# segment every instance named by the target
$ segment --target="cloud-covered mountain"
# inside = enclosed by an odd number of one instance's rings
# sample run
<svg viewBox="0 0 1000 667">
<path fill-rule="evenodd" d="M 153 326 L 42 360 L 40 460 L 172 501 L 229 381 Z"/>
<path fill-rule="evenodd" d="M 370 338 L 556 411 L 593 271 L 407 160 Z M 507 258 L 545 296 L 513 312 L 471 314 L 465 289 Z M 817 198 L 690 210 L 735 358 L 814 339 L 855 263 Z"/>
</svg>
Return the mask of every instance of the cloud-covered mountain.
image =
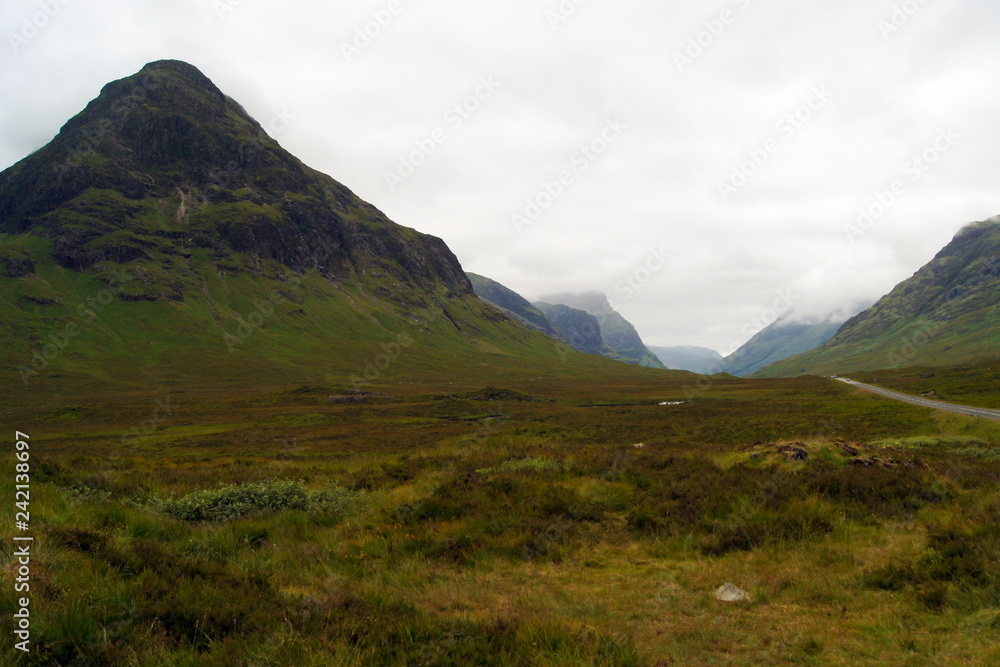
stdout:
<svg viewBox="0 0 1000 667">
<path fill-rule="evenodd" d="M 713 374 L 720 371 L 723 358 L 717 351 L 702 347 L 692 346 L 685 346 L 663 347 L 649 346 L 649 348 L 668 369 L 685 370 L 702 374 Z"/>
<path fill-rule="evenodd" d="M 816 349 L 762 369 L 757 375 L 769 377 L 808 374 L 828 374 L 916 365 L 940 365 L 964 362 L 987 356 L 996 356 L 1000 350 L 1000 220 L 1000 216 L 966 226 L 927 264 L 868 309 L 847 321 L 834 338 Z"/>
</svg>

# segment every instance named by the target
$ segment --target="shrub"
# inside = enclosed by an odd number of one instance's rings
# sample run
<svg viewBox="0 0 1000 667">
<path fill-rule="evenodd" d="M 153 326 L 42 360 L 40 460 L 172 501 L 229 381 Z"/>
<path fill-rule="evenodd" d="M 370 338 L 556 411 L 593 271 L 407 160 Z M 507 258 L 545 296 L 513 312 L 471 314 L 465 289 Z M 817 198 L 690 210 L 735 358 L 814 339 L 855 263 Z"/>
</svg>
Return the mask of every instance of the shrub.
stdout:
<svg viewBox="0 0 1000 667">
<path fill-rule="evenodd" d="M 564 467 L 557 462 L 548 459 L 529 457 L 529 458 L 508 460 L 499 466 L 477 470 L 476 472 L 483 475 L 499 473 L 514 472 L 524 470 L 528 470 L 534 472 L 541 472 L 551 470 L 561 471 Z"/>
<path fill-rule="evenodd" d="M 187 521 L 224 521 L 256 512 L 290 510 L 308 511 L 316 515 L 331 515 L 344 513 L 351 499 L 351 492 L 336 486 L 310 491 L 302 481 L 281 480 L 223 486 L 217 489 L 197 491 L 177 499 L 154 499 L 154 504 L 165 513 L 175 518 Z"/>
</svg>

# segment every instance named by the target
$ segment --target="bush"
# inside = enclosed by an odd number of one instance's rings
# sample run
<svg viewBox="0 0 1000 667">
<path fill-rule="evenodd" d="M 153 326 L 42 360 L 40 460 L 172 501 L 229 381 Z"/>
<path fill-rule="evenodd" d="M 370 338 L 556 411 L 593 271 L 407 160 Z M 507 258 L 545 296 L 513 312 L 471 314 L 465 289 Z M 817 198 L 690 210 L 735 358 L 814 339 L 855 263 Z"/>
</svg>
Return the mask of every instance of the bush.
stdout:
<svg viewBox="0 0 1000 667">
<path fill-rule="evenodd" d="M 476 472 L 484 475 L 498 473 L 514 472 L 524 470 L 529 470 L 535 472 L 541 472 L 551 470 L 562 470 L 564 467 L 557 462 L 547 459 L 528 457 L 529 458 L 509 460 L 497 467 L 488 468 L 477 470 Z"/>
<path fill-rule="evenodd" d="M 344 513 L 351 499 L 351 491 L 335 486 L 309 491 L 302 481 L 281 480 L 223 486 L 217 489 L 197 491 L 177 499 L 154 499 L 154 504 L 163 512 L 175 518 L 187 521 L 224 521 L 256 512 L 291 510 L 308 511 L 312 514 L 329 516 Z"/>
</svg>

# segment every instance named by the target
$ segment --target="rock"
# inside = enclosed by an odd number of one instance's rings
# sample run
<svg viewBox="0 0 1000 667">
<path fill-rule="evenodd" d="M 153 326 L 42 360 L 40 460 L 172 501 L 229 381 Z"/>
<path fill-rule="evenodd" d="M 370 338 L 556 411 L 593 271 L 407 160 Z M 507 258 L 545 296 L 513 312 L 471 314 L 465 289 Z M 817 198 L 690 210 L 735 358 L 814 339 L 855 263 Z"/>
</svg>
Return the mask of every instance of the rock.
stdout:
<svg viewBox="0 0 1000 667">
<path fill-rule="evenodd" d="M 853 459 L 850 463 L 853 465 L 868 467 L 877 465 L 883 468 L 890 469 L 897 467 L 897 462 L 891 458 L 880 458 L 869 454 Z"/>
<path fill-rule="evenodd" d="M 346 396 L 342 395 L 335 395 L 330 397 L 329 395 L 328 402 L 332 404 L 337 404 L 360 403 L 365 401 L 365 397 L 361 395 Z"/>
<path fill-rule="evenodd" d="M 782 445 L 777 448 L 779 452 L 785 455 L 788 459 L 796 461 L 805 460 L 808 456 L 808 452 L 800 447 L 802 443 L 794 443 L 799 446 L 787 445 Z"/>
<path fill-rule="evenodd" d="M 850 444 L 841 441 L 837 443 L 838 448 L 845 453 L 851 456 L 856 456 L 861 452 L 858 448 Z"/>
<path fill-rule="evenodd" d="M 388 394 L 364 392 L 360 392 L 352 395 L 333 395 L 328 397 L 328 402 L 332 404 L 342 404 L 365 403 L 372 399 L 394 399 L 393 395 Z"/>
<path fill-rule="evenodd" d="M 718 589 L 715 594 L 716 599 L 720 601 L 729 603 L 750 601 L 750 595 L 746 592 L 732 584 L 727 582 Z"/>
</svg>

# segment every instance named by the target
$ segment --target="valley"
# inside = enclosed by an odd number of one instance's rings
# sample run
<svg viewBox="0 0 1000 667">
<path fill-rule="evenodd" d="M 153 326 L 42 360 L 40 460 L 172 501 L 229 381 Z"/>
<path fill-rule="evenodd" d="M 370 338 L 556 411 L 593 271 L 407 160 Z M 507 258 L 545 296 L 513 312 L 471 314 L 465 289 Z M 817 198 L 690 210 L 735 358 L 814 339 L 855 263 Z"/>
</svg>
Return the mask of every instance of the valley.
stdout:
<svg viewBox="0 0 1000 667">
<path fill-rule="evenodd" d="M 0 649 L 17 665 L 819 665 L 823 664 L 990 665 L 1000 663 L 1000 423 L 895 401 L 819 375 L 827 370 L 988 415 L 1000 408 L 995 255 L 1000 219 L 968 225 L 927 267 L 842 326 L 828 321 L 776 323 L 747 343 L 730 375 L 717 351 L 697 346 L 648 347 L 602 292 L 556 293 L 531 302 L 488 277 L 467 273 L 444 240 L 398 224 L 336 180 L 307 166 L 275 142 L 243 108 L 188 62 L 160 60 L 109 84 L 47 144 L 0 174 L 0 418 L 15 437 L 15 474 L 0 476 L 3 497 L 30 492 L 30 521 L 0 512 L 6 546 L 0 555 Z M 30 566 L 21 561 L 10 537 L 31 543 Z M 31 651 L 17 647 L 24 623 L 31 626 Z"/>
<path fill-rule="evenodd" d="M 886 400 L 822 378 L 742 380 L 720 376 L 698 388 L 698 375 L 648 370 L 607 362 L 624 370 L 592 382 L 549 376 L 489 387 L 491 371 L 470 366 L 426 383 L 402 377 L 375 383 L 355 401 L 340 401 L 351 389 L 328 385 L 162 385 L 135 392 L 66 383 L 66 395 L 5 409 L 4 421 L 31 435 L 36 551 L 32 592 L 40 638 L 30 664 L 64 664 L 83 656 L 97 664 L 623 664 L 789 665 L 896 661 L 902 655 L 912 664 L 987 664 L 994 658 L 1000 573 L 996 560 L 1000 425 Z M 750 594 L 748 603 L 718 603 L 713 592 L 728 581 Z"/>
</svg>

